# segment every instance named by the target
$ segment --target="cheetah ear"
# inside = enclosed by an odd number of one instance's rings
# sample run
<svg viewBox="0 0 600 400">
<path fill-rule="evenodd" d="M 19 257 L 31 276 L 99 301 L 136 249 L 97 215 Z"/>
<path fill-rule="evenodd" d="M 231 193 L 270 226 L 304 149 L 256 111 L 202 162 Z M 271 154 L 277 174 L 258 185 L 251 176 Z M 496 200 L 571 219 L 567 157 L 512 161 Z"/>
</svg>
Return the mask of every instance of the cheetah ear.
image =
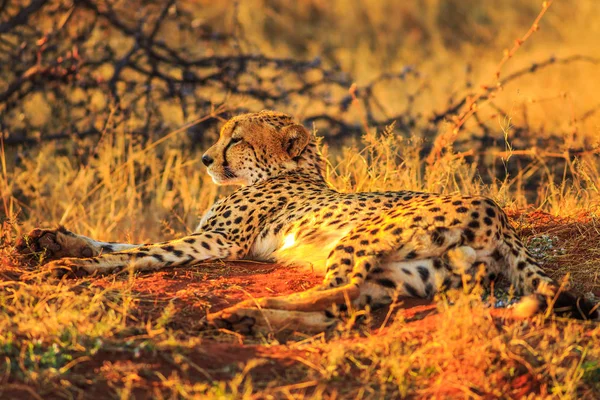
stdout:
<svg viewBox="0 0 600 400">
<path fill-rule="evenodd" d="M 310 134 L 307 129 L 303 126 L 298 124 L 294 124 L 285 127 L 281 130 L 283 138 L 283 147 L 284 149 L 292 159 L 298 156 L 305 148 L 308 144 L 310 139 Z"/>
</svg>

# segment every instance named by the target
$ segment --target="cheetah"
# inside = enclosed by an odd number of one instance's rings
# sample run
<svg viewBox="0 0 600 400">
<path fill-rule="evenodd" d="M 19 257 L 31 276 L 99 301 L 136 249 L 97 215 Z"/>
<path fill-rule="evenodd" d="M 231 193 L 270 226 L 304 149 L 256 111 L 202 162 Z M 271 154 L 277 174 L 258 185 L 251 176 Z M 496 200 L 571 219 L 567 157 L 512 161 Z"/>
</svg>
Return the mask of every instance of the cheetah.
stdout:
<svg viewBox="0 0 600 400">
<path fill-rule="evenodd" d="M 232 329 L 245 333 L 264 330 L 281 330 L 324 331 L 339 322 L 338 315 L 332 311 L 348 305 L 358 308 L 373 307 L 389 304 L 403 296 L 429 298 L 441 290 L 461 287 L 467 278 L 489 285 L 502 275 L 508 279 L 515 291 L 527 296 L 514 312 L 529 315 L 553 305 L 555 311 L 583 319 L 596 319 L 598 313 L 590 302 L 563 290 L 545 273 L 520 240 L 503 210 L 491 199 L 480 196 L 444 195 L 409 191 L 354 193 L 339 193 L 324 180 L 324 162 L 315 136 L 290 116 L 273 110 L 235 116 L 221 128 L 218 141 L 200 158 L 216 185 L 240 185 L 234 193 L 214 204 L 201 220 L 195 232 L 187 236 L 166 242 L 140 245 L 101 242 L 60 228 L 55 230 L 35 230 L 19 244 L 19 249 L 43 249 L 56 258 L 45 266 L 59 275 L 67 273 L 78 276 L 95 273 L 110 273 L 126 268 L 143 271 L 195 265 L 208 260 L 234 260 L 247 259 L 291 265 L 310 265 L 325 276 L 323 282 L 315 288 L 295 294 L 249 300 L 207 316 L 208 323 L 216 327 Z"/>
</svg>

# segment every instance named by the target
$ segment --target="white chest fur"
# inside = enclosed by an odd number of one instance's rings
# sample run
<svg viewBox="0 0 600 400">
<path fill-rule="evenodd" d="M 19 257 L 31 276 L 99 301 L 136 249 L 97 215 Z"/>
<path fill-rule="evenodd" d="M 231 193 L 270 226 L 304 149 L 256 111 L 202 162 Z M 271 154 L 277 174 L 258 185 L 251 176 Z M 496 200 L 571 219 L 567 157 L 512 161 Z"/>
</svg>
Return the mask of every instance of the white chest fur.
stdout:
<svg viewBox="0 0 600 400">
<path fill-rule="evenodd" d="M 249 258 L 257 260 L 273 261 L 284 265 L 297 266 L 311 270 L 319 274 L 325 275 L 325 266 L 327 257 L 339 240 L 351 230 L 351 227 L 340 230 L 320 230 L 316 232 L 310 238 L 306 238 L 298 232 L 294 232 L 286 234 L 275 234 L 271 233 L 264 237 L 256 240 L 250 251 Z"/>
</svg>

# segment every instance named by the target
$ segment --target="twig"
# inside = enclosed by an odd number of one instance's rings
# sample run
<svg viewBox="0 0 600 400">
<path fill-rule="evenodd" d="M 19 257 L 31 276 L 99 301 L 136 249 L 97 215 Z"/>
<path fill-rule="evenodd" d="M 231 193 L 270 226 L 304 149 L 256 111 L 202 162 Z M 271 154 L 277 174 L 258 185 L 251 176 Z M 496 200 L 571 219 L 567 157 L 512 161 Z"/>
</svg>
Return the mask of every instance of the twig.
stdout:
<svg viewBox="0 0 600 400">
<path fill-rule="evenodd" d="M 489 97 L 497 88 L 501 87 L 500 74 L 503 67 L 507 62 L 530 36 L 539 29 L 539 23 L 541 19 L 545 14 L 554 0 L 543 1 L 542 9 L 529 29 L 522 38 L 516 40 L 514 46 L 509 50 L 505 50 L 503 57 L 497 66 L 495 71 L 496 89 L 491 91 L 489 85 L 482 85 L 478 93 L 473 97 L 466 97 L 464 101 L 464 109 L 458 116 L 454 118 L 453 127 L 446 132 L 439 135 L 434 142 L 432 149 L 427 159 L 428 164 L 432 164 L 439 158 L 443 148 L 452 144 L 455 140 L 460 130 L 465 123 L 478 109 L 478 103 L 484 96 Z M 452 108 L 456 112 L 463 106 Z"/>
</svg>

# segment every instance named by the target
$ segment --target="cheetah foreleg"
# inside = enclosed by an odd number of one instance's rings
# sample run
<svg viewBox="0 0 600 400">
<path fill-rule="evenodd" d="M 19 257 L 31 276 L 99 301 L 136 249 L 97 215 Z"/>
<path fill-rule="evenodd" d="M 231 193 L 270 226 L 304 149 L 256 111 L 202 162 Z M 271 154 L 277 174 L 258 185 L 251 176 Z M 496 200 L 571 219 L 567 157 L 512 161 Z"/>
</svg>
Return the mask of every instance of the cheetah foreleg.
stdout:
<svg viewBox="0 0 600 400">
<path fill-rule="evenodd" d="M 203 261 L 218 259 L 227 259 L 240 250 L 240 247 L 226 240 L 221 233 L 211 232 L 201 232 L 183 238 L 161 243 L 146 245 L 123 251 L 105 254 L 88 258 L 66 258 L 50 262 L 43 267 L 59 277 L 68 272 L 76 276 L 81 276 L 96 273 L 104 274 L 118 271 L 127 268 L 139 271 L 147 271 L 158 270 L 166 267 L 191 265 Z"/>
</svg>

